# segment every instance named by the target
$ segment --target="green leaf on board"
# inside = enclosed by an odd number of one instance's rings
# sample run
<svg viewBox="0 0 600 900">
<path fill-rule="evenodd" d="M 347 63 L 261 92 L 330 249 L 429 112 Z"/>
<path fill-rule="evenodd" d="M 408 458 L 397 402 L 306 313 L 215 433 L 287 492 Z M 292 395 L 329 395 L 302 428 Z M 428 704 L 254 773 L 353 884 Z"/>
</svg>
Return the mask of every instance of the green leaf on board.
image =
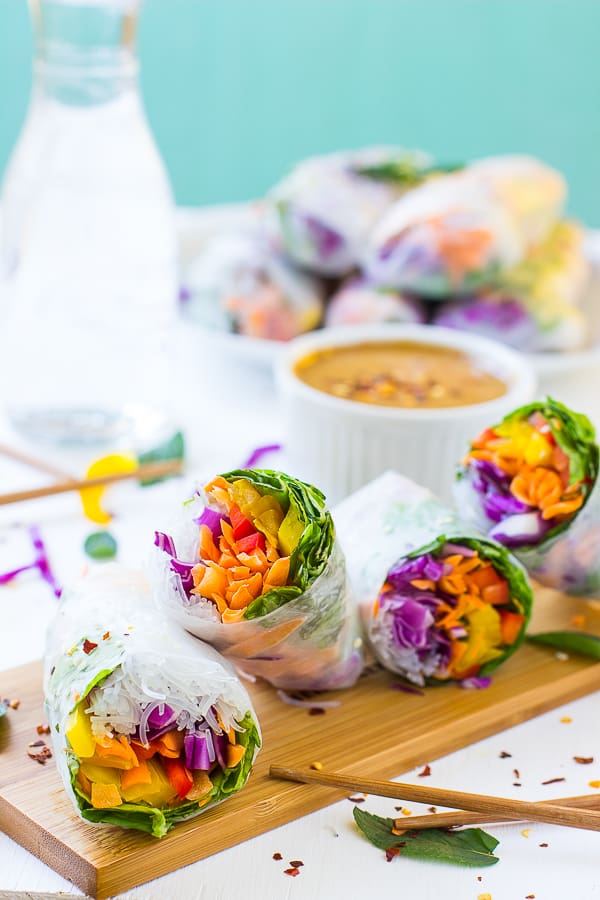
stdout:
<svg viewBox="0 0 600 900">
<path fill-rule="evenodd" d="M 566 631 L 562 632 L 558 631 L 527 635 L 527 640 L 532 643 L 549 646 L 555 649 L 577 653 L 595 659 L 600 659 L 600 637 L 595 635 L 578 632 Z"/>
<path fill-rule="evenodd" d="M 444 862 L 466 866 L 488 866 L 493 865 L 500 860 L 493 853 L 498 844 L 498 839 L 478 828 L 472 828 L 451 832 L 445 829 L 434 828 L 411 832 L 409 828 L 403 835 L 393 835 L 394 820 L 377 816 L 355 806 L 353 813 L 357 825 L 366 838 L 378 848 L 387 851 L 398 851 L 399 855 L 412 858 Z"/>
<path fill-rule="evenodd" d="M 114 537 L 108 531 L 99 531 L 91 534 L 86 538 L 84 545 L 84 552 L 91 558 L 95 560 L 107 560 L 112 559 L 116 556 L 117 550 L 117 543 Z"/>
<path fill-rule="evenodd" d="M 185 453 L 185 444 L 182 432 L 178 431 L 173 436 L 163 443 L 145 452 L 138 454 L 138 462 L 140 466 L 148 464 L 173 460 L 183 460 Z M 140 480 L 140 486 L 149 486 L 157 483 L 170 476 L 161 476 L 154 478 Z"/>
</svg>

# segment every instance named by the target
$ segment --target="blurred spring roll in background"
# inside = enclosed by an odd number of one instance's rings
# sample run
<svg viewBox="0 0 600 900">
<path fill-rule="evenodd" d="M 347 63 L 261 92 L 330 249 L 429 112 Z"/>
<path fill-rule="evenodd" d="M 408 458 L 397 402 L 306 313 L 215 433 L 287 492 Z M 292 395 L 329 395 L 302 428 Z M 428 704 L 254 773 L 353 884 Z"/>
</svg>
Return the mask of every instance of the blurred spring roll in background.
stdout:
<svg viewBox="0 0 600 900">
<path fill-rule="evenodd" d="M 339 538 L 346 555 L 350 581 L 358 601 L 369 643 L 377 659 L 388 669 L 419 685 L 458 681 L 480 686 L 487 682 L 476 681 L 496 669 L 522 643 L 532 604 L 532 592 L 522 567 L 503 547 L 461 524 L 454 514 L 426 489 L 394 472 L 388 472 L 356 492 L 336 507 L 333 513 Z"/>
<path fill-rule="evenodd" d="M 269 247 L 260 234 L 240 233 L 218 235 L 209 240 L 186 270 L 184 291 L 185 309 L 188 316 L 206 326 L 258 338 L 284 341 L 317 327 L 322 319 L 324 292 L 323 286 L 317 279 L 297 270 Z"/>
<path fill-rule="evenodd" d="M 330 276 L 344 276 L 358 264 L 363 252 L 363 246 L 374 226 L 403 190 L 415 186 L 431 169 L 432 158 L 420 151 L 398 148 L 374 147 L 309 158 L 299 163 L 271 192 L 276 238 L 290 258 L 300 265 L 320 274 Z"/>
<path fill-rule="evenodd" d="M 331 326 L 385 322 L 424 323 L 426 319 L 425 305 L 418 300 L 393 289 L 379 288 L 361 276 L 352 278 L 337 290 L 328 303 L 325 322 L 325 326 Z"/>
<path fill-rule="evenodd" d="M 343 555 L 335 538 L 333 522 L 319 490 L 281 473 L 264 470 L 239 470 L 214 478 L 204 489 L 183 505 L 181 516 L 170 534 L 156 533 L 158 569 L 156 581 L 159 603 L 188 631 L 219 649 L 248 674 L 262 677 L 279 688 L 309 690 L 347 687 L 354 683 L 362 667 L 361 640 L 352 597 L 348 589 Z"/>
<path fill-rule="evenodd" d="M 525 258 L 515 266 L 498 274 L 495 288 L 483 288 L 474 295 L 436 306 L 433 317 L 434 323 L 495 338 L 517 349 L 528 352 L 551 351 L 566 351 L 580 348 L 586 341 L 586 320 L 579 306 L 584 297 L 589 279 L 589 265 L 584 255 L 582 229 L 574 223 L 563 221 L 554 226 L 544 241 L 531 249 Z"/>
<path fill-rule="evenodd" d="M 379 284 L 409 290 L 426 296 L 441 297 L 471 291 L 483 285 L 494 284 L 501 270 L 515 266 L 526 254 L 531 246 L 543 240 L 562 212 L 566 192 L 564 180 L 558 172 L 531 158 L 507 156 L 487 159 L 471 165 L 461 172 L 434 179 L 401 197 L 388 211 L 374 231 L 366 254 L 365 267 L 368 275 Z"/>
<path fill-rule="evenodd" d="M 572 594 L 600 595 L 600 491 L 597 484 L 599 455 L 593 426 L 584 415 L 573 412 L 555 400 L 548 398 L 517 409 L 474 439 L 458 473 L 455 489 L 455 498 L 461 512 L 491 536 L 514 551 L 533 577 L 542 583 Z"/>
<path fill-rule="evenodd" d="M 141 830 L 161 838 L 178 820 L 190 818 L 239 791 L 246 782 L 261 741 L 258 722 L 247 693 L 230 664 L 209 647 L 197 641 L 159 614 L 152 602 L 150 589 L 139 574 L 113 569 L 86 577 L 63 597 L 58 613 L 49 630 L 45 663 L 45 696 L 57 764 L 66 789 L 83 820 Z"/>
</svg>

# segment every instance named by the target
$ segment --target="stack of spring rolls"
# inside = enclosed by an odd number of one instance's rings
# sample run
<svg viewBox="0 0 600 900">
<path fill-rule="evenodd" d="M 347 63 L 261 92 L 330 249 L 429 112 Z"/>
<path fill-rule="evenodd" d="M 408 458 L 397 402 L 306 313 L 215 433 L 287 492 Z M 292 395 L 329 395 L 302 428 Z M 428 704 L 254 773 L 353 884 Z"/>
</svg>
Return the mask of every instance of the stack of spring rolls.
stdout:
<svg viewBox="0 0 600 900">
<path fill-rule="evenodd" d="M 184 275 L 186 310 L 203 325 L 256 338 L 284 341 L 317 327 L 390 321 L 433 323 L 494 337 L 522 351 L 569 351 L 583 346 L 587 338 L 584 311 L 592 287 L 581 226 L 565 219 L 566 185 L 560 173 L 533 157 L 514 155 L 491 157 L 456 166 L 443 165 L 422 151 L 395 147 L 370 147 L 307 158 L 271 189 L 253 224 L 244 223 L 240 230 L 215 234 L 197 253 Z"/>
</svg>

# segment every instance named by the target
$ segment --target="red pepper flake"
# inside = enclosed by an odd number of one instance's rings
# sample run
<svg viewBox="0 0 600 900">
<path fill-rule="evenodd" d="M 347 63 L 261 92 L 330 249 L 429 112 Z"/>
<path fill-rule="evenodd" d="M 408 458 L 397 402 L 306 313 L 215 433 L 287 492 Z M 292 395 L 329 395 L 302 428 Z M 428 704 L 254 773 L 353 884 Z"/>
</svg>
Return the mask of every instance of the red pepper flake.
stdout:
<svg viewBox="0 0 600 900">
<path fill-rule="evenodd" d="M 437 813 L 437 809 L 435 806 L 432 806 L 428 807 L 428 812 L 432 814 L 436 814 Z M 398 809 L 397 807 L 396 809 Z"/>
<path fill-rule="evenodd" d="M 482 882 L 482 876 L 480 875 L 477 876 L 477 881 L 480 882 Z"/>
<path fill-rule="evenodd" d="M 535 900 L 535 894 L 528 894 L 530 895 L 526 895 L 525 900 Z"/>
<path fill-rule="evenodd" d="M 574 756 L 573 758 L 575 762 L 581 764 L 585 765 L 590 764 L 594 762 L 594 757 L 588 757 Z"/>
<path fill-rule="evenodd" d="M 90 641 L 86 638 L 83 644 L 82 648 L 84 653 L 89 655 L 91 652 L 97 648 L 98 644 L 94 642 Z"/>
<path fill-rule="evenodd" d="M 542 782 L 541 784 L 543 785 L 547 785 L 566 781 L 566 778 L 562 777 L 558 777 L 556 778 L 550 779 Z"/>
<path fill-rule="evenodd" d="M 422 771 L 418 773 L 418 777 L 426 777 L 431 775 L 431 770 L 430 765 L 426 764 Z"/>
<path fill-rule="evenodd" d="M 42 735 L 43 734 L 50 734 L 50 727 L 48 723 L 44 723 L 36 726 L 36 730 L 38 734 Z"/>
<path fill-rule="evenodd" d="M 110 632 L 108 631 L 103 634 L 102 639 L 104 641 L 110 638 Z"/>
<path fill-rule="evenodd" d="M 292 867 L 285 870 L 284 869 L 284 874 L 289 875 L 287 876 L 295 877 L 299 875 L 300 874 L 300 870 L 296 867 Z"/>
<path fill-rule="evenodd" d="M 393 847 L 385 850 L 386 860 L 390 862 L 397 856 L 400 854 L 400 847 Z"/>
<path fill-rule="evenodd" d="M 513 773 L 516 780 L 519 780 L 520 778 L 520 774 L 518 769 L 513 769 Z"/>
<path fill-rule="evenodd" d="M 283 858 L 282 854 L 278 852 L 275 852 L 272 857 L 274 859 L 272 860 L 279 861 L 283 859 Z"/>
<path fill-rule="evenodd" d="M 291 867 L 298 868 L 303 866 L 304 864 L 302 860 L 291 860 L 289 864 Z"/>
<path fill-rule="evenodd" d="M 359 803 L 365 802 L 365 797 L 351 796 L 347 798 L 350 802 Z"/>
<path fill-rule="evenodd" d="M 21 701 L 17 699 L 18 700 L 9 700 L 8 705 L 11 709 L 16 710 L 19 708 L 20 704 Z"/>
<path fill-rule="evenodd" d="M 512 756 L 513 755 L 505 751 L 501 751 L 499 755 L 499 758 L 503 759 L 506 758 L 511 758 Z"/>
<path fill-rule="evenodd" d="M 42 765 L 44 765 L 48 759 L 52 757 L 52 753 L 51 749 L 47 745 L 43 745 L 39 751 L 35 753 L 33 749 L 28 749 L 27 753 L 29 757 L 37 762 Z"/>
<path fill-rule="evenodd" d="M 548 843 L 544 842 L 539 844 L 539 847 L 543 848 L 547 848 L 549 845 Z"/>
<path fill-rule="evenodd" d="M 310 707 L 308 711 L 309 716 L 321 715 L 325 714 L 326 710 L 324 708 L 320 707 Z"/>
<path fill-rule="evenodd" d="M 41 747 L 45 746 L 45 741 L 40 739 L 32 742 L 29 742 L 28 747 Z"/>
<path fill-rule="evenodd" d="M 513 782 L 513 786 L 517 787 L 521 787 L 522 785 L 522 783 L 518 782 Z"/>
</svg>

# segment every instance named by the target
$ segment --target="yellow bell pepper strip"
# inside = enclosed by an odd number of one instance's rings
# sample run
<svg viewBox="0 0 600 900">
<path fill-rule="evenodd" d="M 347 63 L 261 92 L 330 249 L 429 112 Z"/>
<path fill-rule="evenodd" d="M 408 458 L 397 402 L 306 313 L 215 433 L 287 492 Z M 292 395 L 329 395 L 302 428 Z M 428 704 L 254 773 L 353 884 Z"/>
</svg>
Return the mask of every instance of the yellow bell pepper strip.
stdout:
<svg viewBox="0 0 600 900">
<path fill-rule="evenodd" d="M 90 718 L 85 712 L 82 704 L 80 703 L 71 714 L 67 725 L 66 736 L 75 754 L 81 758 L 88 758 L 94 755 L 96 747 L 96 742 L 92 732 Z"/>
<path fill-rule="evenodd" d="M 134 472 L 138 467 L 138 462 L 135 456 L 127 454 L 111 454 L 94 461 L 88 468 L 85 477 L 90 479 L 100 476 Z M 107 488 L 101 484 L 100 486 L 83 488 L 80 492 L 84 515 L 93 522 L 104 525 L 108 524 L 113 516 L 103 508 L 102 503 Z"/>
</svg>

